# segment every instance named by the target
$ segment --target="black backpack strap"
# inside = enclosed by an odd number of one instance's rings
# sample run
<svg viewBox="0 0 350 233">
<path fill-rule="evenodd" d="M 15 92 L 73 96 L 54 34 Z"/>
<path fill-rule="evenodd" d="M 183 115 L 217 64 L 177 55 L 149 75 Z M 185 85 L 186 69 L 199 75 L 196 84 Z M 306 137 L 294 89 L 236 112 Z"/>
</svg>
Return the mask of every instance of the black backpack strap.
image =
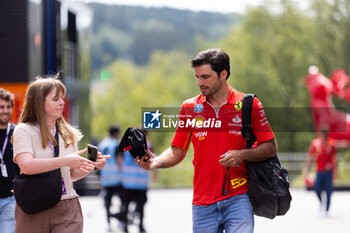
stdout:
<svg viewBox="0 0 350 233">
<path fill-rule="evenodd" d="M 252 132 L 251 120 L 252 110 L 253 100 L 255 96 L 254 94 L 245 94 L 243 98 L 242 105 L 242 129 L 241 127 L 242 136 L 245 137 L 247 146 L 247 148 L 251 148 L 256 139 Z"/>
<path fill-rule="evenodd" d="M 56 130 L 55 138 L 57 143 L 55 147 L 54 146 L 55 157 L 59 157 L 59 134 Z"/>
</svg>

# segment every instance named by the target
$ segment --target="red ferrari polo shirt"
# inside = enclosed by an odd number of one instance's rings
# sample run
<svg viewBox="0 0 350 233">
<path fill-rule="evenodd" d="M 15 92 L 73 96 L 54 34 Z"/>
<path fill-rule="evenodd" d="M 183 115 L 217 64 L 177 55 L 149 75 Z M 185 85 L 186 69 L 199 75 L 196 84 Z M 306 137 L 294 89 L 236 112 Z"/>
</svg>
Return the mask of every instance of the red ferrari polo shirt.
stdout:
<svg viewBox="0 0 350 233">
<path fill-rule="evenodd" d="M 246 148 L 246 143 L 241 133 L 242 121 L 242 101 L 244 94 L 236 90 L 229 86 L 229 96 L 226 103 L 222 105 L 219 109 L 214 109 L 202 94 L 183 102 L 179 115 L 179 123 L 171 145 L 188 150 L 191 141 L 194 149 L 194 156 L 193 160 L 194 170 L 193 187 L 194 191 L 193 196 L 193 204 L 198 205 L 208 205 L 235 195 L 246 193 L 248 190 L 248 175 L 243 161 L 239 167 L 229 167 L 230 183 L 229 192 L 225 197 L 222 193 L 222 187 L 225 176 L 226 168 L 219 164 L 220 156 L 224 154 L 229 150 L 237 150 Z M 255 97 L 253 101 L 252 120 L 252 128 L 258 143 L 268 141 L 274 138 L 274 134 L 272 131 L 267 119 L 261 102 Z"/>
<path fill-rule="evenodd" d="M 316 170 L 321 172 L 323 171 L 327 171 L 331 170 L 335 168 L 335 161 L 336 153 L 335 142 L 332 138 L 327 139 L 327 143 L 323 142 L 321 138 L 317 138 L 311 141 L 309 152 L 309 156 L 312 157 L 316 159 Z"/>
</svg>

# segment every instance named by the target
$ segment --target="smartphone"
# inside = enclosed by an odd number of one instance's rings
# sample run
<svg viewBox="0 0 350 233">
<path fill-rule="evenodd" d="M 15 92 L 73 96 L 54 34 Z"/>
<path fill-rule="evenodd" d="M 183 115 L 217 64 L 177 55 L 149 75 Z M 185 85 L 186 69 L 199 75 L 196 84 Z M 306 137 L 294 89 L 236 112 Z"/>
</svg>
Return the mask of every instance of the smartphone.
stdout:
<svg viewBox="0 0 350 233">
<path fill-rule="evenodd" d="M 98 150 L 99 149 L 95 146 L 88 144 L 87 147 L 88 148 L 87 157 L 88 159 L 94 162 L 97 160 Z"/>
</svg>

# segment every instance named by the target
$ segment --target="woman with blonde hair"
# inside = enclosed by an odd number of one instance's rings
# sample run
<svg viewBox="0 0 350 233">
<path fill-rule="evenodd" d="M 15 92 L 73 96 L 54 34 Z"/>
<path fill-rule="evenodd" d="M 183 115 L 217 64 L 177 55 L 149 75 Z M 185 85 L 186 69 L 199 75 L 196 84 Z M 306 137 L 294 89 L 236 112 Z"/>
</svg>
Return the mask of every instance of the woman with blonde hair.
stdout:
<svg viewBox="0 0 350 233">
<path fill-rule="evenodd" d="M 66 93 L 66 88 L 56 75 L 45 78 L 39 77 L 29 85 L 19 123 L 15 129 L 13 136 L 14 160 L 19 166 L 21 173 L 29 175 L 37 174 L 60 169 L 62 178 L 62 195 L 60 201 L 53 207 L 34 214 L 29 214 L 25 212 L 17 205 L 15 210 L 16 226 L 16 233 L 46 233 L 83 232 L 83 218 L 81 209 L 77 194 L 73 187 L 73 182 L 82 178 L 96 168 L 100 169 L 104 167 L 106 160 L 109 156 L 104 156 L 99 153 L 97 161 L 93 162 L 81 156 L 88 149 L 78 150 L 77 143 L 82 137 L 80 131 L 70 125 L 63 117 L 64 101 L 64 97 Z M 56 144 L 59 150 L 58 157 L 54 157 Z M 55 138 L 56 132 L 58 135 L 58 143 Z M 24 195 L 31 195 L 31 193 L 23 194 Z"/>
</svg>

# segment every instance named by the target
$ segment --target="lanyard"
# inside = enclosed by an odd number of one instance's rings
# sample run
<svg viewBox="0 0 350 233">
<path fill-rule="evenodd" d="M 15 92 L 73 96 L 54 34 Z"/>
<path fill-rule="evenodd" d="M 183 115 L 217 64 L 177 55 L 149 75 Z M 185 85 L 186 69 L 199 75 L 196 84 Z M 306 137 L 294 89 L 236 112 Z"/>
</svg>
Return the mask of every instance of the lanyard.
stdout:
<svg viewBox="0 0 350 233">
<path fill-rule="evenodd" d="M 58 143 L 58 134 L 56 134 L 56 126 L 55 126 L 53 131 L 53 135 L 55 138 L 57 142 L 57 144 L 54 148 L 50 141 L 49 140 L 48 144 L 53 153 L 55 157 L 58 157 L 58 152 L 59 154 L 58 149 L 59 151 L 58 145 L 59 141 Z"/>
<path fill-rule="evenodd" d="M 8 123 L 7 132 L 6 130 L 6 135 L 3 146 L 2 151 L 1 149 L 0 154 L 1 164 L 4 164 L 4 160 L 3 158 L 6 148 L 8 141 L 8 137 L 10 130 L 10 123 Z"/>
</svg>

